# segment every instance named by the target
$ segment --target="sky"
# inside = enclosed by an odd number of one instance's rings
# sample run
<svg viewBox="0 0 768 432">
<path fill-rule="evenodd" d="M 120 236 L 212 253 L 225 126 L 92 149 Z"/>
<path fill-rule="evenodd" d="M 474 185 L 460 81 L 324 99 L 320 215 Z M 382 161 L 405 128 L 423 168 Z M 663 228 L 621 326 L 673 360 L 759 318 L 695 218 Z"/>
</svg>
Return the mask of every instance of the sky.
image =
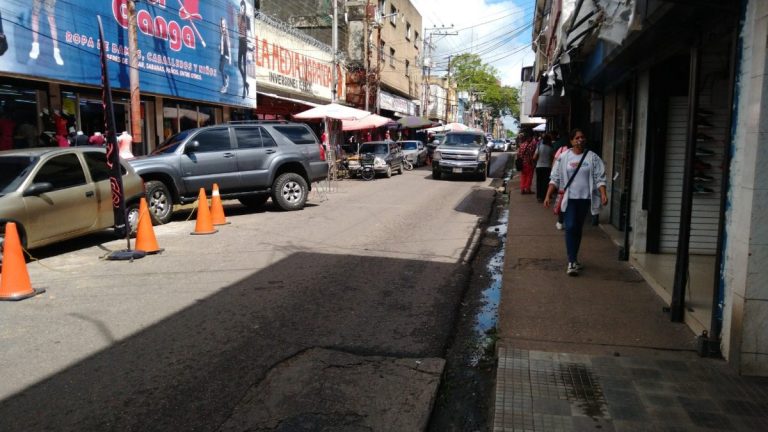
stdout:
<svg viewBox="0 0 768 432">
<path fill-rule="evenodd" d="M 532 65 L 534 57 L 531 47 L 532 28 L 535 0 L 410 0 L 421 14 L 423 29 L 422 37 L 427 38 L 431 32 L 434 47 L 432 54 L 432 73 L 437 75 L 445 73 L 448 62 L 448 56 L 471 52 L 480 55 L 484 62 L 494 67 L 498 70 L 502 85 L 520 87 L 520 67 Z M 438 33 L 459 33 L 455 35 L 438 36 Z M 438 26 L 440 30 L 430 30 Z"/>
</svg>

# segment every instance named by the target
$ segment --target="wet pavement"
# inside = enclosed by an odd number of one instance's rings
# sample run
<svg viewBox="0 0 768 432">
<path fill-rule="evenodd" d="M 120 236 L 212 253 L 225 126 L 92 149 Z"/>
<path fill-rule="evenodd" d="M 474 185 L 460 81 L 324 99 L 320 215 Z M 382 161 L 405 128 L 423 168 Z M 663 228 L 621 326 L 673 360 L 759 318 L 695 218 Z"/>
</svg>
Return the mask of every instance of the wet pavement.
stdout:
<svg viewBox="0 0 768 432">
<path fill-rule="evenodd" d="M 586 226 L 580 257 L 585 269 L 579 277 L 567 277 L 563 233 L 554 229 L 555 220 L 550 210 L 542 208 L 533 195 L 520 195 L 516 177 L 510 184 L 509 226 L 499 308 L 496 383 L 492 431 L 768 431 L 768 379 L 739 376 L 723 359 L 701 358 L 695 352 L 695 335 L 684 324 L 672 323 L 664 310 L 664 304 L 633 268 L 617 259 L 617 248 L 599 227 Z"/>
<path fill-rule="evenodd" d="M 446 354 L 446 365 L 428 429 L 430 432 L 489 431 L 492 408 L 495 367 L 495 347 L 499 304 L 508 220 L 508 197 L 504 191 L 511 172 L 511 160 L 508 152 L 494 156 L 491 185 L 496 191 L 493 206 L 483 225 L 482 238 L 471 261 L 472 270 L 458 315 L 453 338 Z"/>
</svg>

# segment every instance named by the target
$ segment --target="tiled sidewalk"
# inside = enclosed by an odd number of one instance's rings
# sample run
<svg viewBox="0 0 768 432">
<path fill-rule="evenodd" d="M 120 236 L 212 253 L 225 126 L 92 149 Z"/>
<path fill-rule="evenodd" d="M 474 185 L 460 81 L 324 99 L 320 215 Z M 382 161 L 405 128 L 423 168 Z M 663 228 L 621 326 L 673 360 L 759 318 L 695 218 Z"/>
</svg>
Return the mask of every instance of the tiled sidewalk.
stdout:
<svg viewBox="0 0 768 432">
<path fill-rule="evenodd" d="M 563 232 L 554 229 L 554 216 L 530 195 L 520 195 L 516 176 L 510 184 L 508 237 L 506 244 L 499 312 L 497 352 L 498 356 L 493 431 L 768 431 L 768 378 L 742 377 L 723 359 L 700 358 L 695 352 L 695 335 L 685 324 L 672 322 L 664 310 L 665 303 L 630 265 L 617 259 L 617 248 L 600 227 L 586 226 L 580 256 L 585 269 L 578 277 L 566 276 Z"/>
<path fill-rule="evenodd" d="M 715 360 L 631 357 L 610 357 L 522 350 L 499 346 L 494 431 L 728 431 L 768 431 L 768 380 L 738 377 L 724 362 Z"/>
</svg>

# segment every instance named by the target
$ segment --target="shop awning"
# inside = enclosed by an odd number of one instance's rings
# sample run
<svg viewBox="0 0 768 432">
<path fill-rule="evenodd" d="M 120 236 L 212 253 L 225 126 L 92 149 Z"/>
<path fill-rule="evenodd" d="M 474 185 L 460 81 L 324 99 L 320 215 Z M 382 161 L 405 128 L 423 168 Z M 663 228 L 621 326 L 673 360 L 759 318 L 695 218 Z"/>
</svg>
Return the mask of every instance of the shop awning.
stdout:
<svg viewBox="0 0 768 432">
<path fill-rule="evenodd" d="M 459 131 L 467 131 L 473 129 L 463 124 L 459 123 L 449 123 L 444 125 L 430 128 L 424 129 L 424 131 L 429 132 L 438 132 Z"/>
<path fill-rule="evenodd" d="M 390 125 L 397 125 L 394 121 L 386 117 L 375 114 L 370 115 L 357 120 L 342 120 L 342 130 L 347 131 L 370 129 Z"/>
<path fill-rule="evenodd" d="M 260 95 L 282 100 L 290 102 L 297 103 L 305 105 L 312 107 L 316 107 L 322 105 L 317 103 L 311 102 L 305 100 L 297 99 L 279 95 L 273 93 L 269 93 L 260 91 L 257 91 L 257 94 Z"/>
<path fill-rule="evenodd" d="M 340 120 L 359 120 L 372 114 L 370 112 L 338 104 L 332 103 L 330 104 L 317 106 L 311 109 L 294 115 L 294 118 L 301 119 L 306 119 L 329 118 Z"/>
</svg>

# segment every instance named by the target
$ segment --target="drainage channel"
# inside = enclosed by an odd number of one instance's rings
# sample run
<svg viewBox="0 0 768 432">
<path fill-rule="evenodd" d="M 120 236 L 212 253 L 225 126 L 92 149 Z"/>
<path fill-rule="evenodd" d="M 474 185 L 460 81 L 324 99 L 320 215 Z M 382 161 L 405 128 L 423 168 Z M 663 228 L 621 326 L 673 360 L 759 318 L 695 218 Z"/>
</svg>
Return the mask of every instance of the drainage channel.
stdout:
<svg viewBox="0 0 768 432">
<path fill-rule="evenodd" d="M 496 363 L 495 346 L 499 304 L 501 293 L 503 268 L 508 220 L 508 196 L 505 192 L 496 194 L 491 214 L 478 251 L 472 264 L 472 274 L 461 308 L 453 342 L 446 356 L 447 363 L 428 429 L 433 432 L 489 430 L 492 407 Z M 507 185 L 512 172 L 510 168 L 506 173 L 503 184 Z"/>
</svg>

